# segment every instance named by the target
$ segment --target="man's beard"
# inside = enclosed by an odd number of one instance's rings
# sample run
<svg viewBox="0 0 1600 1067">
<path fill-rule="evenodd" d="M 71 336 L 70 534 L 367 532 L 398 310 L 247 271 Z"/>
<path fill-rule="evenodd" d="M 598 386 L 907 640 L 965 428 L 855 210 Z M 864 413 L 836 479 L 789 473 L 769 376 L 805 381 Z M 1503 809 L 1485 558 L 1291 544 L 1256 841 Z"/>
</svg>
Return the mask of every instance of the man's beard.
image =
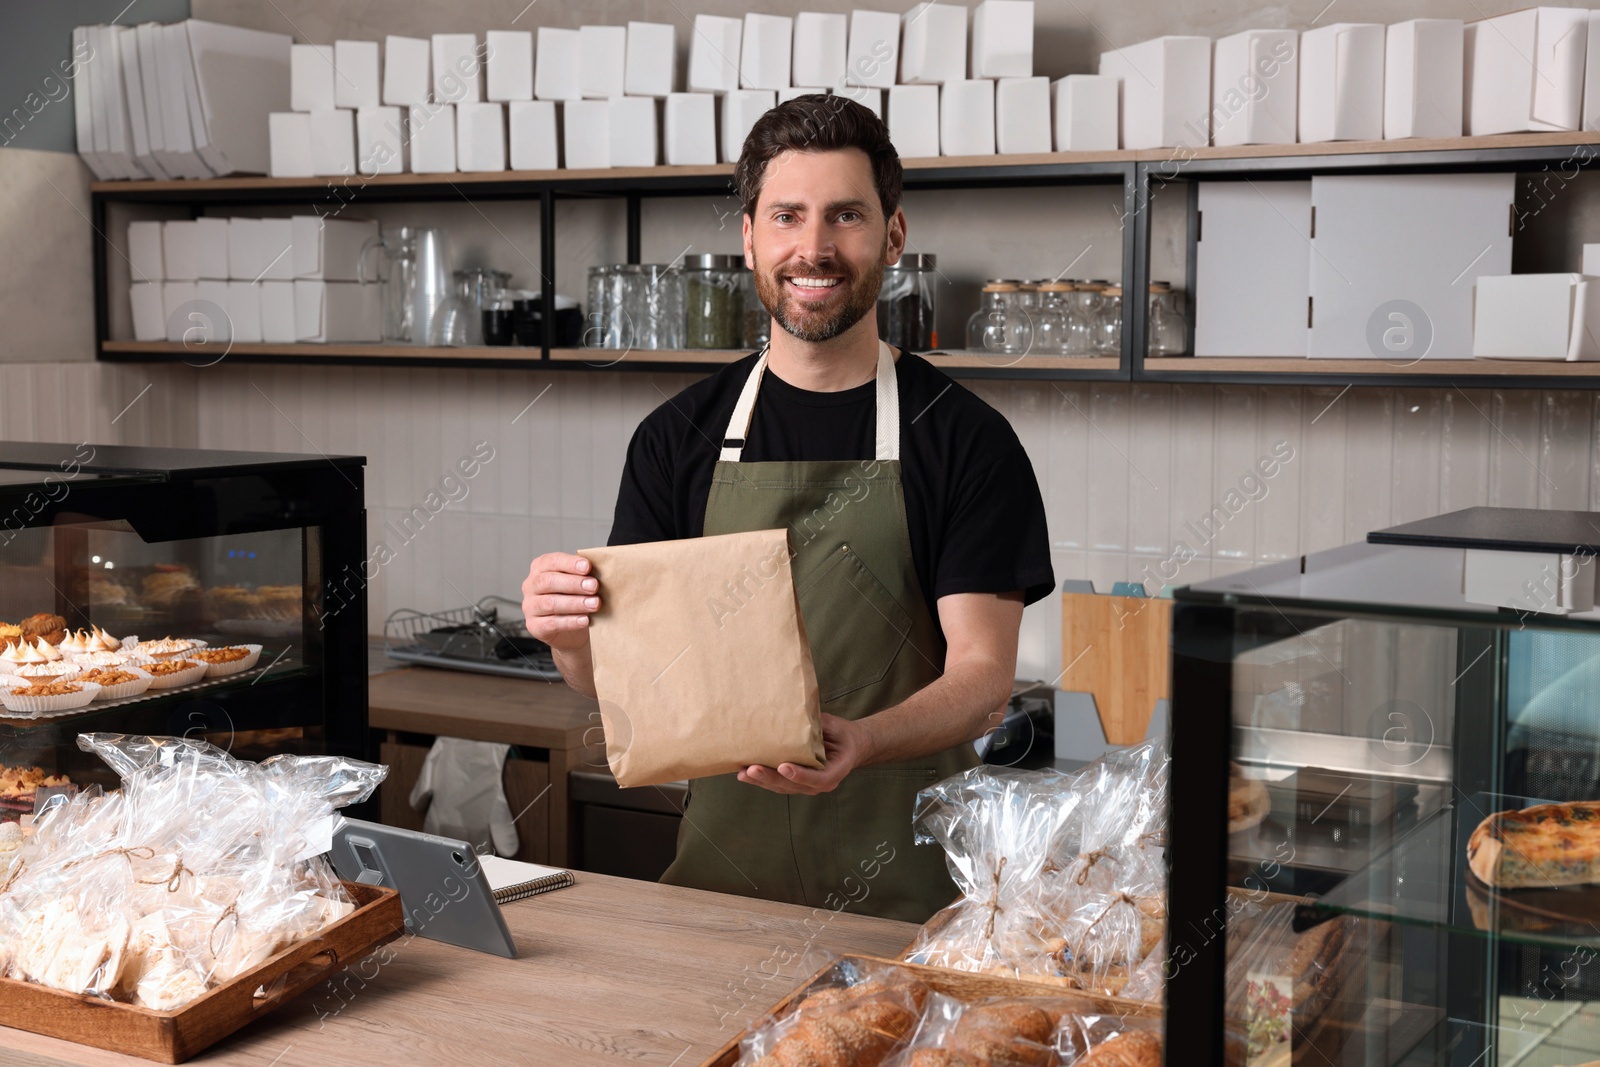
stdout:
<svg viewBox="0 0 1600 1067">
<path fill-rule="evenodd" d="M 785 331 L 797 339 L 809 343 L 822 343 L 841 335 L 874 310 L 881 289 L 884 267 L 882 255 L 866 275 L 859 275 L 846 263 L 826 259 L 811 269 L 820 274 L 837 274 L 842 276 L 837 288 L 844 289 L 843 298 L 833 298 L 831 312 L 807 312 L 801 304 L 786 293 L 783 286 L 784 277 L 808 277 L 807 268 L 797 268 L 782 276 L 766 271 L 752 254 L 757 293 L 762 304 Z"/>
</svg>

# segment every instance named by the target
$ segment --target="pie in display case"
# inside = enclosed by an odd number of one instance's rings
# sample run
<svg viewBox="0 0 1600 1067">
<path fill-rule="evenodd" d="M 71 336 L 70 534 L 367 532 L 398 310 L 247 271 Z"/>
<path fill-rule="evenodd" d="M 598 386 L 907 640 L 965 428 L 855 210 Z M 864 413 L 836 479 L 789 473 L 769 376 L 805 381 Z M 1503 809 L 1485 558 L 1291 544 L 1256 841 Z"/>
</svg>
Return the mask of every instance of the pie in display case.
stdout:
<svg viewBox="0 0 1600 1067">
<path fill-rule="evenodd" d="M 1499 547 L 1493 552 L 1425 541 L 1352 545 L 1194 585 L 1175 593 L 1171 722 L 1173 744 L 1167 1009 L 1168 1063 L 1549 1067 L 1600 1061 L 1600 616 L 1593 606 L 1594 545 Z M 1484 568 L 1522 578 L 1485 596 Z"/>
<path fill-rule="evenodd" d="M 95 732 L 201 737 L 240 758 L 256 760 L 281 752 L 374 758 L 366 724 L 366 645 L 364 460 L 359 457 L 0 442 L 0 822 L 33 812 L 43 790 L 117 786 L 110 768 L 77 746 L 77 734 Z"/>
</svg>

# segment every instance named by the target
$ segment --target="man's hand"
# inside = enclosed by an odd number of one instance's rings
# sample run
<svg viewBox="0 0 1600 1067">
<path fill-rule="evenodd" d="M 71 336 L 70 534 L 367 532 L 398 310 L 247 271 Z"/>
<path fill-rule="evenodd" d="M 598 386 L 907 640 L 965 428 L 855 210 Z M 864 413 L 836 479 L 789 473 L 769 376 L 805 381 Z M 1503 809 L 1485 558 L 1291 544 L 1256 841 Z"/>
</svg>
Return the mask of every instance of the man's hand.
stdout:
<svg viewBox="0 0 1600 1067">
<path fill-rule="evenodd" d="M 752 764 L 738 773 L 738 781 L 761 786 L 776 793 L 814 795 L 830 792 L 852 771 L 867 760 L 867 738 L 859 723 L 825 713 L 821 717 L 826 762 L 821 769 L 813 769 L 791 763 L 784 763 L 775 768 Z"/>
<path fill-rule="evenodd" d="M 589 616 L 600 609 L 599 582 L 592 574 L 592 565 L 584 557 L 563 553 L 547 553 L 532 561 L 528 577 L 522 583 L 524 620 L 528 633 L 551 646 L 556 665 L 569 685 L 578 692 L 595 697 L 592 660 L 590 655 Z"/>
</svg>

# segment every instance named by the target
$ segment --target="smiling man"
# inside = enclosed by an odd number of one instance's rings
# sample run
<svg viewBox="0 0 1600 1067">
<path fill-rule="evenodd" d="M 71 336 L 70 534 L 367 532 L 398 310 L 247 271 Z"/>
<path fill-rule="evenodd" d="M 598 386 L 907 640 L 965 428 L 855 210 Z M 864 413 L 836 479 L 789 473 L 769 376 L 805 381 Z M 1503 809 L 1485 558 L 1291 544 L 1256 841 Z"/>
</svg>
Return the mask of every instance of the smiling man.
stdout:
<svg viewBox="0 0 1600 1067">
<path fill-rule="evenodd" d="M 907 246 L 901 166 L 883 123 L 866 108 L 840 96 L 808 95 L 769 110 L 748 134 L 734 177 L 743 208 L 744 252 L 773 325 L 769 347 L 682 391 L 642 421 L 629 447 L 610 543 L 624 544 L 787 527 L 795 584 L 822 694 L 825 767 L 750 766 L 736 774 L 694 781 L 667 882 L 920 922 L 957 895 L 939 848 L 913 846 L 912 819 L 917 791 L 977 764 L 972 742 L 995 724 L 1012 690 L 1022 607 L 1053 589 L 1043 502 L 1028 458 L 1006 419 L 922 358 L 879 342 L 875 308 L 884 270 Z M 573 688 L 594 695 L 587 626 L 604 593 L 580 556 L 552 552 L 534 561 L 523 589 L 529 629 L 553 645 L 558 664 Z M 729 670 L 761 670 L 760 664 L 728 664 Z"/>
</svg>

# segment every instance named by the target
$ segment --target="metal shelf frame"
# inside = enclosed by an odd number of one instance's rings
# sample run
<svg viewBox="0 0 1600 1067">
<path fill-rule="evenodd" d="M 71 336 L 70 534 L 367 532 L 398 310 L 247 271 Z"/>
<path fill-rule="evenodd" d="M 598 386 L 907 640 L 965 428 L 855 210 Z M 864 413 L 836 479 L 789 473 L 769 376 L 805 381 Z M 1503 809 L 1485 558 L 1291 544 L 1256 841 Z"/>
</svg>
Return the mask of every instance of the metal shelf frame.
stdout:
<svg viewBox="0 0 1600 1067">
<path fill-rule="evenodd" d="M 1122 285 L 1125 293 L 1146 293 L 1151 277 L 1151 204 L 1158 195 L 1186 196 L 1188 285 L 1192 291 L 1196 257 L 1198 182 L 1301 179 L 1320 174 L 1367 174 L 1560 171 L 1568 179 L 1600 158 L 1600 135 L 1576 133 L 1568 135 L 1529 134 L 1430 142 L 1371 142 L 1347 145 L 1297 145 L 1278 148 L 1175 150 L 907 161 L 903 182 L 907 191 L 1119 184 L 1123 199 Z M 625 202 L 627 260 L 637 264 L 642 251 L 642 201 L 650 198 L 733 195 L 731 167 L 723 166 L 489 175 L 413 175 L 317 180 L 240 179 L 176 182 L 100 182 L 91 186 L 97 354 L 101 360 L 123 362 L 195 362 L 195 353 L 180 344 L 134 344 L 110 341 L 106 224 L 110 204 L 186 204 L 196 216 L 205 207 L 292 204 L 327 213 L 358 202 L 441 202 L 461 199 L 537 203 L 540 220 L 540 266 L 544 306 L 554 306 L 558 200 L 620 199 Z M 1259 370 L 1238 360 L 1146 359 L 1147 302 L 1124 299 L 1122 356 L 1102 367 L 1029 366 L 1026 356 L 1007 366 L 950 365 L 950 373 L 963 378 L 1317 386 L 1544 389 L 1600 389 L 1600 363 L 1593 372 L 1573 364 L 1496 364 L 1451 360 L 1392 367 L 1373 359 L 1373 370 L 1351 367 L 1368 361 L 1262 360 Z M 597 348 L 595 361 L 554 357 L 548 338 L 540 348 L 454 352 L 375 345 L 371 353 L 350 351 L 354 346 L 286 345 L 245 346 L 228 357 L 235 362 L 478 367 L 533 369 L 711 372 L 726 364 L 726 358 L 634 361 Z"/>
</svg>

